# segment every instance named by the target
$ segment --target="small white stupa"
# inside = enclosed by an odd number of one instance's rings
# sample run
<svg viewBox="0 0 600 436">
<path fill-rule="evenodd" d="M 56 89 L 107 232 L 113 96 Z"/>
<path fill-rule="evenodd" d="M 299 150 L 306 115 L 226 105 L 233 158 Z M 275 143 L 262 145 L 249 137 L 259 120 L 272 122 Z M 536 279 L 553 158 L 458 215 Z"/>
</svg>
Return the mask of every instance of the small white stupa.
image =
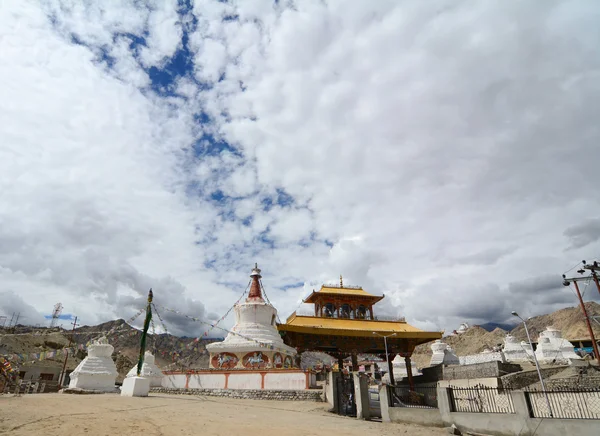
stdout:
<svg viewBox="0 0 600 436">
<path fill-rule="evenodd" d="M 205 347 L 210 353 L 210 367 L 217 369 L 243 368 L 248 369 L 271 368 L 291 368 L 294 364 L 294 357 L 298 352 L 293 348 L 285 345 L 276 327 L 277 310 L 263 299 L 260 280 L 261 276 L 261 271 L 256 264 L 250 276 L 252 281 L 248 297 L 245 302 L 235 306 L 236 323 L 224 341 L 210 344 Z"/>
<path fill-rule="evenodd" d="M 111 357 L 114 347 L 110 345 L 104 336 L 88 347 L 88 355 L 76 368 L 70 375 L 69 389 L 78 389 L 108 392 L 116 391 L 115 383 L 117 375 L 117 371 L 116 366 Z"/>
<path fill-rule="evenodd" d="M 162 372 L 155 363 L 155 357 L 147 350 L 144 355 L 144 360 L 141 371 L 141 375 L 142 377 L 150 379 L 150 387 L 160 387 L 161 385 L 163 374 Z M 137 376 L 137 363 L 128 373 L 126 377 L 133 377 Z"/>
<path fill-rule="evenodd" d="M 462 334 L 466 332 L 469 328 L 469 327 L 468 323 L 464 322 L 465 323 L 461 323 L 461 324 L 458 330 L 457 329 L 457 334 Z"/>
<path fill-rule="evenodd" d="M 404 378 L 408 376 L 408 370 L 407 372 L 406 362 L 404 357 L 402 357 L 398 354 L 392 361 L 394 381 L 399 381 Z M 413 376 L 417 376 L 420 375 L 420 371 L 413 365 L 411 365 L 411 371 Z M 383 378 L 389 382 L 389 375 L 385 374 Z"/>
<path fill-rule="evenodd" d="M 561 333 L 558 329 L 551 327 L 547 327 L 547 329 L 539 335 L 537 348 L 535 352 L 537 360 L 544 363 L 565 363 L 571 360 L 579 360 L 582 358 L 574 352 L 574 346 L 567 340 L 562 337 Z"/>
<path fill-rule="evenodd" d="M 449 346 L 445 343 L 438 339 L 434 341 L 434 342 L 431 346 L 433 353 L 430 362 L 430 366 L 433 366 L 441 364 L 446 365 L 460 365 L 460 360 Z"/>
<path fill-rule="evenodd" d="M 503 352 L 506 361 L 511 362 L 525 361 L 533 359 L 533 351 L 529 343 L 524 341 L 518 342 L 514 336 L 508 334 L 505 338 L 505 342 Z"/>
</svg>

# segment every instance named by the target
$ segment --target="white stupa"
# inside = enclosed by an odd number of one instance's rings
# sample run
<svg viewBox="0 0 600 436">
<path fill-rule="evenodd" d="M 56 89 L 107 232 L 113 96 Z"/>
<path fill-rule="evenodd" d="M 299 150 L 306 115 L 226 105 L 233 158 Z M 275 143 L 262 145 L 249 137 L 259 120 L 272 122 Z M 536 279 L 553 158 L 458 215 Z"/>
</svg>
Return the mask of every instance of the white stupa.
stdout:
<svg viewBox="0 0 600 436">
<path fill-rule="evenodd" d="M 405 358 L 398 354 L 392 361 L 394 381 L 399 381 L 404 378 L 408 376 L 408 373 L 406 365 Z M 421 374 L 419 370 L 413 365 L 411 365 L 411 371 L 413 376 L 417 376 Z M 386 373 L 383 377 L 383 380 L 389 382 L 389 374 Z"/>
<path fill-rule="evenodd" d="M 141 371 L 141 376 L 150 379 L 150 387 L 160 387 L 163 375 L 162 371 L 158 367 L 155 363 L 155 357 L 147 350 L 144 355 L 144 360 Z M 126 377 L 135 377 L 137 374 L 137 363 L 128 373 Z"/>
<path fill-rule="evenodd" d="M 111 392 L 116 390 L 115 383 L 117 375 L 117 371 L 116 366 L 111 357 L 115 347 L 110 345 L 104 336 L 88 347 L 88 355 L 76 368 L 70 375 L 70 381 L 69 388 L 74 389 L 93 390 L 98 391 Z"/>
<path fill-rule="evenodd" d="M 205 347 L 210 353 L 210 368 L 222 369 L 243 368 L 249 369 L 264 368 L 277 368 L 292 367 L 294 363 L 294 356 L 298 353 L 295 349 L 284 344 L 282 339 L 276 327 L 277 310 L 270 304 L 264 301 L 261 290 L 261 271 L 256 264 L 250 276 L 252 281 L 248 297 L 245 302 L 235 306 L 236 323 L 224 341 L 210 344 Z"/>
<path fill-rule="evenodd" d="M 461 324 L 458 330 L 457 329 L 457 334 L 462 334 L 466 332 L 469 328 L 469 327 L 468 323 L 464 322 L 465 323 L 461 323 Z"/>
<path fill-rule="evenodd" d="M 547 327 L 547 329 L 539 335 L 537 348 L 535 352 L 537 360 L 544 363 L 564 363 L 570 360 L 579 360 L 582 358 L 575 353 L 573 345 L 567 340 L 562 337 L 561 333 L 558 329 L 551 327 Z"/>
<path fill-rule="evenodd" d="M 505 343 L 504 347 L 503 352 L 505 359 L 509 362 L 527 361 L 533 359 L 533 351 L 529 343 L 524 341 L 518 342 L 514 336 L 508 334 L 505 338 Z"/>
<path fill-rule="evenodd" d="M 433 366 L 441 364 L 446 365 L 460 365 L 460 360 L 449 346 L 445 343 L 438 339 L 434 341 L 434 342 L 431 346 L 433 353 L 430 362 L 430 366 Z"/>
</svg>

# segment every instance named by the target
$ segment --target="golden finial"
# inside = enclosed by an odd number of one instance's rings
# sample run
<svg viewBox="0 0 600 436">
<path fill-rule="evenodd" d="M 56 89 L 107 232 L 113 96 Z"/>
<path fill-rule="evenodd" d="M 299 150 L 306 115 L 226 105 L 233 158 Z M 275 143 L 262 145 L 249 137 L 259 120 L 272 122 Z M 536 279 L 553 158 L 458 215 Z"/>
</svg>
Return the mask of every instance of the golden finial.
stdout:
<svg viewBox="0 0 600 436">
<path fill-rule="evenodd" d="M 343 278 L 341 274 L 340 275 L 340 288 L 343 288 Z"/>
</svg>

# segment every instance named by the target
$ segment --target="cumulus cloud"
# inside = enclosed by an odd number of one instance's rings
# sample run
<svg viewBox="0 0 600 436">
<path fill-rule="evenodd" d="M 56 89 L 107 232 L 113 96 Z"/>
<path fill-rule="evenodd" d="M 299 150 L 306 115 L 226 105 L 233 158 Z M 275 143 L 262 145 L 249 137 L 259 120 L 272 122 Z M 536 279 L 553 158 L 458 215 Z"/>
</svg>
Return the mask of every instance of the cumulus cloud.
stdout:
<svg viewBox="0 0 600 436">
<path fill-rule="evenodd" d="M 597 200 L 581 187 L 598 185 L 599 131 L 594 117 L 600 110 L 598 41 L 600 12 L 594 1 L 556 1 L 549 4 L 490 2 L 277 2 L 128 2 L 93 4 L 52 0 L 9 5 L 0 11 L 0 113 L 0 278 L 40 313 L 47 313 L 58 300 L 88 324 L 133 314 L 153 286 L 157 300 L 206 318 L 222 315 L 244 290 L 250 266 L 259 261 L 270 300 L 287 316 L 310 290 L 343 275 L 346 282 L 386 296 L 380 313 L 402 315 L 423 328 L 454 328 L 461 322 L 503 321 L 514 308 L 525 307 L 533 314 L 577 303 L 560 284 L 560 274 L 579 259 L 594 259 L 600 254 Z M 203 331 L 180 318 L 168 316 L 176 332 Z"/>
<path fill-rule="evenodd" d="M 570 240 L 571 244 L 570 248 L 582 248 L 596 241 L 600 240 L 600 218 L 596 218 L 594 219 L 589 219 L 582 223 L 569 227 L 564 231 L 564 235 Z"/>
<path fill-rule="evenodd" d="M 40 313 L 31 305 L 25 302 L 22 297 L 17 294 L 13 291 L 4 291 L 0 293 L 0 311 L 6 318 L 2 324 L 8 327 L 12 321 L 13 325 L 20 324 L 32 325 L 41 324 L 46 325 L 44 316 Z"/>
</svg>

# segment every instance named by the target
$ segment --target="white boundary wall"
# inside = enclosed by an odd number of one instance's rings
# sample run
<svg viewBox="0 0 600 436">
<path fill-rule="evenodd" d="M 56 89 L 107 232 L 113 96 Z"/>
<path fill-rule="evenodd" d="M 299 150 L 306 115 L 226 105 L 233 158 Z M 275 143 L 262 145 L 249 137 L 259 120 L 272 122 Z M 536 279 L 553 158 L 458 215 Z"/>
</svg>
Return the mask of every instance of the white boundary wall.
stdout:
<svg viewBox="0 0 600 436">
<path fill-rule="evenodd" d="M 290 389 L 297 390 L 301 390 L 306 389 L 306 378 L 305 374 L 299 373 L 286 374 L 282 373 L 266 373 L 264 381 L 264 389 L 281 390 L 286 390 Z"/>
<path fill-rule="evenodd" d="M 226 376 L 223 374 L 193 374 L 189 376 L 188 388 L 195 389 L 221 389 L 225 386 Z"/>
<path fill-rule="evenodd" d="M 219 371 L 206 370 L 186 373 L 176 372 L 165 372 L 160 385 L 165 388 L 188 389 L 228 389 L 251 390 L 304 390 L 316 384 L 316 375 L 308 371 L 298 370 L 253 370 Z"/>
<path fill-rule="evenodd" d="M 262 389 L 262 375 L 259 373 L 242 373 L 233 373 L 229 375 L 229 377 L 227 389 L 239 389 L 250 390 L 252 389 L 257 390 Z"/>
</svg>

